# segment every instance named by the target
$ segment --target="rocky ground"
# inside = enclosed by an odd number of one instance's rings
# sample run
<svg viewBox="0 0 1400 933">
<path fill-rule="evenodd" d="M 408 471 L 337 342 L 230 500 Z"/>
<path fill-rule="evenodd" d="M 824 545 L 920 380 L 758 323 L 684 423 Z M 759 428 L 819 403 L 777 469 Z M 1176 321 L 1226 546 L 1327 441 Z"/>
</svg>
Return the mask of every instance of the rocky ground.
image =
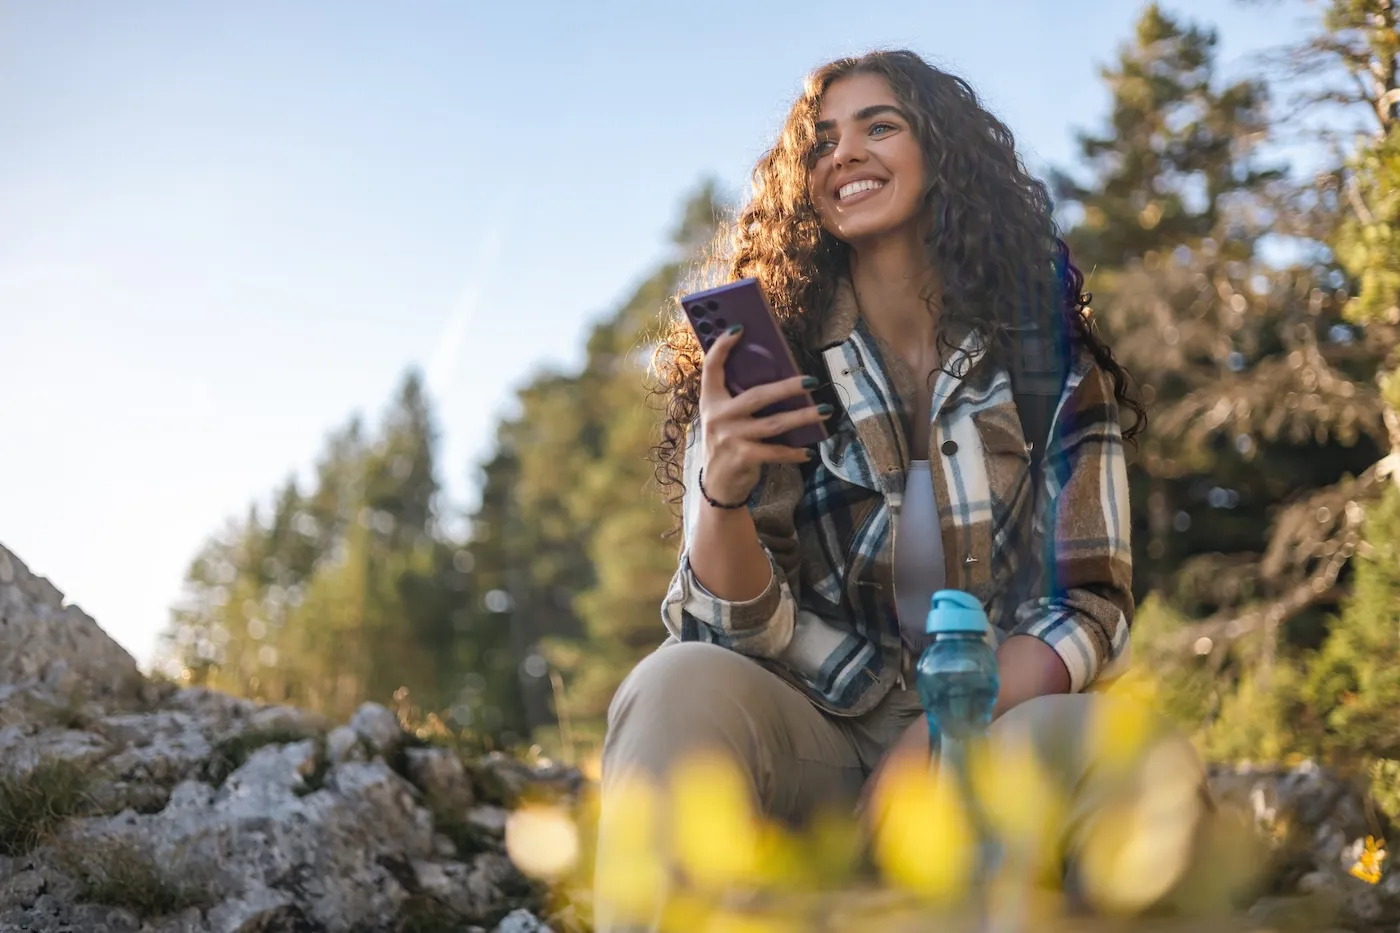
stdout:
<svg viewBox="0 0 1400 933">
<path fill-rule="evenodd" d="M 578 773 L 555 767 L 533 768 L 502 756 L 465 760 L 451 749 L 427 745 L 403 731 L 393 712 L 365 703 L 348 723 L 331 728 L 316 715 L 295 708 L 261 705 L 214 692 L 146 681 L 128 654 L 48 583 L 0 546 L 0 931 L 141 931 L 145 933 L 488 930 L 523 933 L 552 929 L 544 920 L 546 891 L 516 870 L 502 844 L 509 806 L 527 792 L 567 799 L 580 788 Z M 576 919 L 551 917 L 557 931 L 578 927 Z"/>
<path fill-rule="evenodd" d="M 578 773 L 555 766 L 532 767 L 502 756 L 473 759 L 415 739 L 385 707 L 365 703 L 347 724 L 334 725 L 298 708 L 261 705 L 213 692 L 149 681 L 99 626 L 0 545 L 0 933 L 78 931 L 141 933 L 318 933 L 322 931 L 476 931 L 575 933 L 587 924 L 512 865 L 503 841 L 510 807 L 526 795 L 571 802 L 582 787 Z M 1270 862 L 1242 920 L 1245 929 L 1400 931 L 1400 874 L 1369 883 L 1350 874 L 1365 836 L 1384 834 L 1365 798 L 1336 776 L 1306 765 L 1286 771 L 1238 769 L 1216 772 L 1211 782 L 1221 802 L 1238 808 L 1269 843 Z"/>
</svg>

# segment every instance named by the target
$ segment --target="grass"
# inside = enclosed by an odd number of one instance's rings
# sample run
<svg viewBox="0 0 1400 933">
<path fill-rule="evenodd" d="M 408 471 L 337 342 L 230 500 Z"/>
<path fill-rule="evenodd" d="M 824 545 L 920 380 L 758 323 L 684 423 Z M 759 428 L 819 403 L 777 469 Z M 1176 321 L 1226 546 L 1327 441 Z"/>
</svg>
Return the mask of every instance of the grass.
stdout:
<svg viewBox="0 0 1400 933">
<path fill-rule="evenodd" d="M 141 918 L 159 917 L 179 912 L 190 907 L 207 907 L 216 900 L 210 886 L 197 875 L 191 877 L 188 865 L 181 864 L 162 866 L 148 846 L 128 837 L 107 836 L 96 840 L 84 840 L 80 851 L 75 843 L 66 845 L 60 852 L 59 861 L 78 883 L 78 898 L 85 902 L 128 909 Z"/>
<path fill-rule="evenodd" d="M 394 933 L 458 933 L 469 926 L 463 918 L 441 901 L 425 892 L 420 891 L 411 895 L 405 903 L 399 918 L 394 928 Z"/>
<path fill-rule="evenodd" d="M 304 776 L 303 784 L 293 789 L 296 796 L 303 797 L 323 788 L 328 774 L 331 767 L 331 763 L 325 747 L 325 739 L 317 739 L 317 751 L 313 770 L 311 774 Z"/>
<path fill-rule="evenodd" d="M 258 749 L 272 744 L 286 744 L 305 740 L 308 736 L 296 730 L 278 729 L 250 730 L 228 737 L 216 744 L 201 770 L 201 779 L 217 788 Z"/>
<path fill-rule="evenodd" d="M 39 761 L 35 767 L 24 773 L 6 773 L 0 770 L 0 855 L 14 856 L 26 854 L 48 838 L 59 825 L 69 817 L 83 813 L 91 805 L 91 771 L 69 760 L 52 758 Z"/>
</svg>

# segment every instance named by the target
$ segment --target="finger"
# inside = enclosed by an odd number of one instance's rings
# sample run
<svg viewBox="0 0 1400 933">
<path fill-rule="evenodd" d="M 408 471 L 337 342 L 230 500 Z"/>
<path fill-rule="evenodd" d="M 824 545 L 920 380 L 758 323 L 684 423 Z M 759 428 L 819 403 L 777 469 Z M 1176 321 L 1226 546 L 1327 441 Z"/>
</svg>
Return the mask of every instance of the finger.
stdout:
<svg viewBox="0 0 1400 933">
<path fill-rule="evenodd" d="M 811 452 L 806 448 L 774 443 L 765 443 L 757 441 L 745 441 L 736 449 L 744 461 L 750 464 L 781 464 L 786 463 L 799 464 L 807 462 L 812 458 Z"/>
<path fill-rule="evenodd" d="M 833 413 L 830 405 L 822 404 L 760 418 L 751 418 L 735 425 L 736 434 L 747 439 L 761 440 L 778 436 L 792 429 L 823 421 Z"/>
<path fill-rule="evenodd" d="M 724 381 L 724 368 L 730 353 L 742 334 L 742 325 L 734 325 L 718 336 L 704 354 L 701 370 L 701 394 L 713 397 L 730 397 Z"/>
<path fill-rule="evenodd" d="M 796 376 L 791 378 L 752 387 L 735 396 L 736 412 L 750 415 L 778 401 L 807 392 L 817 387 L 817 380 L 810 376 Z"/>
</svg>

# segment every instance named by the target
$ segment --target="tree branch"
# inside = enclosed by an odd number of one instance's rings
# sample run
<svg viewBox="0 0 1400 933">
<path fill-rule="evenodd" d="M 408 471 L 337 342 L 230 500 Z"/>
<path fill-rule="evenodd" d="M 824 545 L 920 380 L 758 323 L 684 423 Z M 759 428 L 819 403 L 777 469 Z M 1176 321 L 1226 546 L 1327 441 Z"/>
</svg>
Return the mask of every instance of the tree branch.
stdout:
<svg viewBox="0 0 1400 933">
<path fill-rule="evenodd" d="M 1265 629 L 1273 630 L 1309 607 L 1337 594 L 1337 580 L 1342 570 L 1360 545 L 1364 510 L 1349 507 L 1360 500 L 1372 498 L 1378 493 L 1384 473 L 1382 460 L 1357 478 L 1332 541 L 1336 545 L 1312 574 L 1274 599 L 1242 614 L 1235 610 L 1221 612 L 1201 622 L 1187 626 L 1158 640 L 1149 648 L 1148 653 L 1163 660 L 1178 659 L 1195 653 L 1215 656 L 1243 637 Z"/>
</svg>

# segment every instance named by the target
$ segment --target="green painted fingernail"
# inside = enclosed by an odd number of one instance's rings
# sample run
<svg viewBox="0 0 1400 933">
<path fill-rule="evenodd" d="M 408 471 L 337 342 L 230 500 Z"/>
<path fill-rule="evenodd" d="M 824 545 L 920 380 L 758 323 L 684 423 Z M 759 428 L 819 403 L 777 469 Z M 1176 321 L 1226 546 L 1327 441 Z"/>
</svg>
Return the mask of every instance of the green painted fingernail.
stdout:
<svg viewBox="0 0 1400 933">
<path fill-rule="evenodd" d="M 736 335 L 742 332 L 743 326 L 739 324 L 731 325 L 726 331 L 726 334 L 731 336 Z"/>
<path fill-rule="evenodd" d="M 803 379 L 801 384 L 803 388 L 808 390 L 816 388 L 818 385 L 818 380 L 812 376 L 805 376 Z"/>
<path fill-rule="evenodd" d="M 831 415 L 834 411 L 834 407 L 830 404 L 826 403 L 822 403 L 817 406 L 817 411 L 820 416 L 827 417 Z"/>
</svg>

